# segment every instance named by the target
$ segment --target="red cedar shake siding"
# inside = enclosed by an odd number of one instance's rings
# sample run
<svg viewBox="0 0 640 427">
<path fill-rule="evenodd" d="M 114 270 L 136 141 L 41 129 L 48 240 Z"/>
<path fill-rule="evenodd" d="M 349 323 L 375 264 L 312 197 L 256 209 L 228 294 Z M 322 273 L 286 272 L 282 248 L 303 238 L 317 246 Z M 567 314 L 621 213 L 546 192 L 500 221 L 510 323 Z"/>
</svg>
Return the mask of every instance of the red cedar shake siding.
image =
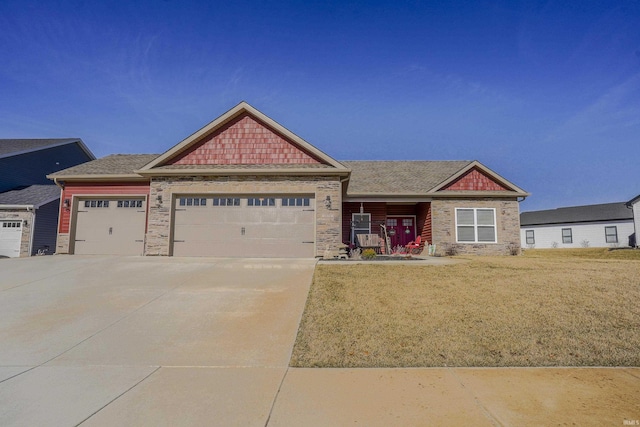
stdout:
<svg viewBox="0 0 640 427">
<path fill-rule="evenodd" d="M 443 189 L 443 190 L 464 191 L 507 191 L 509 190 L 492 179 L 478 170 L 477 169 L 473 169 Z"/>
<path fill-rule="evenodd" d="M 243 115 L 217 130 L 214 134 L 207 136 L 204 140 L 185 152 L 177 156 L 171 163 L 177 165 L 194 165 L 217 164 L 221 165 L 238 164 L 319 164 L 319 160 L 306 153 L 270 128 L 248 115 Z"/>
<path fill-rule="evenodd" d="M 64 209 L 63 204 L 64 200 L 68 198 L 71 202 L 73 196 L 77 197 L 86 195 L 95 196 L 142 195 L 146 195 L 148 205 L 149 184 L 131 183 L 122 182 L 124 183 L 67 183 L 62 192 L 62 201 L 60 209 L 59 233 L 69 233 L 71 209 Z"/>
<path fill-rule="evenodd" d="M 430 203 L 418 203 L 415 205 L 388 205 L 385 203 L 370 203 L 363 203 L 363 213 L 367 213 L 371 214 L 371 233 L 380 235 L 380 224 L 386 221 L 387 216 L 416 216 L 416 231 L 421 237 L 423 243 L 427 242 L 431 243 L 432 236 L 431 223 L 431 214 Z M 343 204 L 342 229 L 342 235 L 343 243 L 348 244 L 351 239 L 351 222 L 353 213 L 360 213 L 360 202 L 348 202 Z"/>
</svg>

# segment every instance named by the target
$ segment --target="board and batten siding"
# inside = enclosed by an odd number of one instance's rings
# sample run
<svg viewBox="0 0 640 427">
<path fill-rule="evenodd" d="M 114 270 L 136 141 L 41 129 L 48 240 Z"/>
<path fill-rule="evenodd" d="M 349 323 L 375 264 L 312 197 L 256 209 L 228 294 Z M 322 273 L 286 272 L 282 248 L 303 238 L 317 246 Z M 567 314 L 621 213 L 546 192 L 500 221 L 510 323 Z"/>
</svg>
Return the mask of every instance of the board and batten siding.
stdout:
<svg viewBox="0 0 640 427">
<path fill-rule="evenodd" d="M 21 187 L 38 184 L 45 185 L 51 184 L 51 181 L 45 175 L 61 170 L 92 160 L 76 143 L 73 143 L 39 150 L 8 157 L 0 159 L 0 192 L 8 191 L 17 187 Z"/>
<path fill-rule="evenodd" d="M 45 254 L 49 255 L 55 252 L 57 234 L 56 230 L 58 223 L 58 218 L 59 198 L 42 206 L 35 211 L 35 217 L 33 233 L 33 238 L 31 248 L 31 255 L 37 255 L 38 250 L 43 250 Z"/>
<path fill-rule="evenodd" d="M 629 245 L 629 237 L 634 231 L 633 220 L 625 220 L 621 221 L 580 223 L 575 223 L 548 225 L 521 226 L 521 246 L 524 248 L 534 248 L 538 249 L 555 248 L 608 247 L 625 247 Z M 605 235 L 605 227 L 615 226 L 617 229 L 618 243 L 607 243 Z M 563 243 L 562 230 L 570 227 L 572 231 L 572 243 Z M 533 230 L 535 242 L 533 245 L 528 245 L 526 239 L 526 230 Z"/>
</svg>

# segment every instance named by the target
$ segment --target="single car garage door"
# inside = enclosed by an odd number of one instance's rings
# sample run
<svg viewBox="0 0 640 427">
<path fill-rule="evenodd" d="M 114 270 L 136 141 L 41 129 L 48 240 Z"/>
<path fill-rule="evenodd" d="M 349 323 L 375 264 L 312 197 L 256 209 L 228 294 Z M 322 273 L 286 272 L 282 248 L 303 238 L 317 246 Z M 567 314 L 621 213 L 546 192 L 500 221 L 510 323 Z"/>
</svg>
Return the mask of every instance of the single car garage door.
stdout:
<svg viewBox="0 0 640 427">
<path fill-rule="evenodd" d="M 315 257 L 315 199 L 311 196 L 270 196 L 190 196 L 179 196 L 175 202 L 173 256 L 249 257 Z"/>
<path fill-rule="evenodd" d="M 7 257 L 20 257 L 20 251 L 22 232 L 22 221 L 8 221 L 0 221 L 0 256 Z"/>
<path fill-rule="evenodd" d="M 78 203 L 75 238 L 74 254 L 129 255 L 143 255 L 146 218 L 146 204 L 144 198 L 123 197 L 115 199 L 80 199 Z"/>
</svg>

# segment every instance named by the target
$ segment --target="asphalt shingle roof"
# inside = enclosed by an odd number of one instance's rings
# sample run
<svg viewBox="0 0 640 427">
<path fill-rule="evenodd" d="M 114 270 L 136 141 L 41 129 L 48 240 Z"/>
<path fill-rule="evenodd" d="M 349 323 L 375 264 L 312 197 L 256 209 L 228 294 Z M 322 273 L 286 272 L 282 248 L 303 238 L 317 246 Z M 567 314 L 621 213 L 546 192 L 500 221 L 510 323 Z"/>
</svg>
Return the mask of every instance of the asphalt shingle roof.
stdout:
<svg viewBox="0 0 640 427">
<path fill-rule="evenodd" d="M 383 195 L 397 194 L 410 195 L 418 195 L 423 194 L 432 188 L 441 183 L 471 163 L 471 161 L 340 161 L 352 171 L 347 191 L 348 195 L 376 194 Z"/>
<path fill-rule="evenodd" d="M 114 154 L 53 173 L 48 176 L 52 177 L 61 176 L 88 175 L 110 175 L 133 174 L 135 170 L 139 169 L 159 156 L 158 154 Z"/>
<path fill-rule="evenodd" d="M 32 185 L 21 189 L 8 191 L 0 194 L 0 205 L 33 205 L 37 206 L 60 197 L 61 191 L 57 185 L 52 184 L 50 185 Z"/>
<path fill-rule="evenodd" d="M 461 161 L 340 161 L 343 165 L 351 171 L 347 195 L 351 196 L 356 195 L 386 196 L 391 195 L 422 195 L 468 166 L 472 161 L 465 160 Z M 132 174 L 159 156 L 158 154 L 115 154 L 66 169 L 49 175 L 51 177 L 93 175 L 115 175 Z M 332 167 L 325 165 L 273 165 L 215 165 L 217 169 L 229 168 L 233 169 L 244 168 L 260 169 L 289 168 L 301 168 L 308 167 L 321 169 Z M 170 165 L 156 168 L 160 170 L 193 169 L 207 169 L 213 167 L 209 165 L 194 166 Z"/>
<path fill-rule="evenodd" d="M 79 141 L 79 138 L 61 138 L 59 139 L 0 139 L 0 156 L 4 156 L 16 153 L 34 151 L 48 148 L 46 147 Z"/>
<path fill-rule="evenodd" d="M 526 212 L 521 213 L 520 218 L 521 226 L 586 222 L 590 222 L 612 220 L 624 220 L 633 219 L 633 213 L 631 209 L 627 208 L 625 202 L 614 203 L 580 206 L 559 208 L 550 210 L 546 210 Z"/>
</svg>

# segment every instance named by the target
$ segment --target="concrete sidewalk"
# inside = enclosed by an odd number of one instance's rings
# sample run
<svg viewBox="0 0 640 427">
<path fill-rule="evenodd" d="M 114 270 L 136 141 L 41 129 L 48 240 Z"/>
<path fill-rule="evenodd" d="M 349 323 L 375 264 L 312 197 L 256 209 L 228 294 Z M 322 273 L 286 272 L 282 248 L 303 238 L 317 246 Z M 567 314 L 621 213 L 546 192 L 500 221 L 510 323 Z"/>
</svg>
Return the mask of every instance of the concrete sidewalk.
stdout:
<svg viewBox="0 0 640 427">
<path fill-rule="evenodd" d="M 637 425 L 640 415 L 640 368 L 437 368 L 417 369 L 290 369 L 281 388 L 268 425 L 273 426 L 341 426 L 352 425 L 375 426 L 538 426 L 561 425 L 594 426 Z"/>
</svg>

